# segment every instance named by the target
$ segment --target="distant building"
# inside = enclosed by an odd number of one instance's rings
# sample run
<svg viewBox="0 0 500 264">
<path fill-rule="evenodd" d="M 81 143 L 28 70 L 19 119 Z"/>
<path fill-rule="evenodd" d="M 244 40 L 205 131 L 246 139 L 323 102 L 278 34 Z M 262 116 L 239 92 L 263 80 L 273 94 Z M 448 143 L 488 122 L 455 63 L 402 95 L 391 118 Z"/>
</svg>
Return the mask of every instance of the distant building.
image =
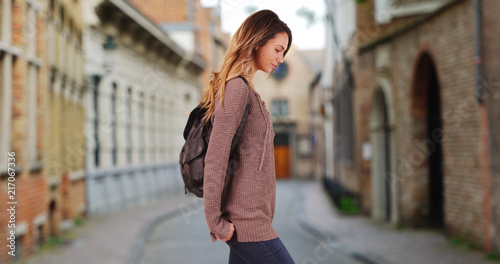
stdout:
<svg viewBox="0 0 500 264">
<path fill-rule="evenodd" d="M 275 133 L 274 144 L 274 150 L 277 178 L 311 178 L 313 173 L 312 147 L 310 119 L 310 108 L 309 89 L 316 76 L 317 67 L 311 68 L 309 62 L 314 60 L 319 66 L 321 51 L 313 51 L 303 52 L 292 46 L 285 58 L 285 62 L 279 65 L 272 77 L 267 80 L 268 74 L 260 72 L 256 73 L 254 80 L 254 84 L 263 101 L 267 103 L 267 108 L 270 113 Z M 305 57 L 311 55 L 309 61 Z"/>
<path fill-rule="evenodd" d="M 85 70 L 89 89 L 86 97 L 87 175 L 87 187 L 88 215 L 103 214 L 150 201 L 156 198 L 184 191 L 178 163 L 178 155 L 183 143 L 182 133 L 189 111 L 198 103 L 200 87 L 199 82 L 200 75 L 206 64 L 199 56 L 188 53 L 184 48 L 176 43 L 147 17 L 126 1 L 114 0 L 84 2 L 86 63 Z"/>
</svg>

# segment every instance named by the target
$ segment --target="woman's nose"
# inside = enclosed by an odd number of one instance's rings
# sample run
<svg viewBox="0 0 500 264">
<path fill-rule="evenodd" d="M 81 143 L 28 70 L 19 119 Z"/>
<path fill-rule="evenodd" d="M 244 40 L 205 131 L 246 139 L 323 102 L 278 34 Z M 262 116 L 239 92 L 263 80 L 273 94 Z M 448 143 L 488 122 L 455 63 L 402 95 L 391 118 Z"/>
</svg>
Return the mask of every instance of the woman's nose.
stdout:
<svg viewBox="0 0 500 264">
<path fill-rule="evenodd" d="M 283 57 L 279 57 L 277 61 L 279 62 L 277 63 L 283 63 L 284 61 Z"/>
</svg>

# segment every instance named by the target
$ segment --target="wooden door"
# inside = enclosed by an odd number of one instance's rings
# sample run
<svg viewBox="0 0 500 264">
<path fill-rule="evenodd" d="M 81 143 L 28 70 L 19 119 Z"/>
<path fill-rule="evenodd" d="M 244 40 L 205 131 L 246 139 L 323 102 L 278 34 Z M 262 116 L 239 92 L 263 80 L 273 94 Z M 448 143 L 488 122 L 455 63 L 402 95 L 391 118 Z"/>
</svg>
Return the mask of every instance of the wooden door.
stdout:
<svg viewBox="0 0 500 264">
<path fill-rule="evenodd" d="M 276 178 L 281 179 L 286 179 L 290 178 L 290 153 L 289 146 L 287 145 L 279 145 L 274 147 L 275 166 L 276 172 Z"/>
</svg>

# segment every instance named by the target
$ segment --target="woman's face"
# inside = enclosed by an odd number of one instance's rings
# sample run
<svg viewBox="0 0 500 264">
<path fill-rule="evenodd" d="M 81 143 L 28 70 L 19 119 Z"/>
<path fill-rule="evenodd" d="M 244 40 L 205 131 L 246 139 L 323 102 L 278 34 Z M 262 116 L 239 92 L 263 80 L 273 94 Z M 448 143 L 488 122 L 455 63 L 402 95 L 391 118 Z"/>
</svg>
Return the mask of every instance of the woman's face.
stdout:
<svg viewBox="0 0 500 264">
<path fill-rule="evenodd" d="M 283 62 L 284 51 L 287 49 L 288 43 L 288 36 L 285 32 L 281 32 L 276 34 L 274 38 L 269 40 L 265 45 L 256 48 L 256 55 L 253 64 L 255 72 L 258 70 L 268 73 L 270 72 L 278 66 L 278 64 Z"/>
</svg>

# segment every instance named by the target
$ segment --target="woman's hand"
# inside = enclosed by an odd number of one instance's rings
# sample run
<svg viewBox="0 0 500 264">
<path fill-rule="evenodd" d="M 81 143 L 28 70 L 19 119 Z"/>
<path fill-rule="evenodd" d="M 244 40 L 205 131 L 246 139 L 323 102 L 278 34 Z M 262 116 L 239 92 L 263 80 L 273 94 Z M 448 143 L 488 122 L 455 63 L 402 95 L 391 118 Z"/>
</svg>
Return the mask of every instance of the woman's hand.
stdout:
<svg viewBox="0 0 500 264">
<path fill-rule="evenodd" d="M 235 230 L 234 225 L 233 223 L 229 223 L 230 225 L 230 233 L 228 237 L 224 239 L 220 238 L 219 236 L 215 235 L 217 238 L 218 239 L 223 242 L 226 242 L 230 240 L 233 235 L 234 231 Z"/>
</svg>

